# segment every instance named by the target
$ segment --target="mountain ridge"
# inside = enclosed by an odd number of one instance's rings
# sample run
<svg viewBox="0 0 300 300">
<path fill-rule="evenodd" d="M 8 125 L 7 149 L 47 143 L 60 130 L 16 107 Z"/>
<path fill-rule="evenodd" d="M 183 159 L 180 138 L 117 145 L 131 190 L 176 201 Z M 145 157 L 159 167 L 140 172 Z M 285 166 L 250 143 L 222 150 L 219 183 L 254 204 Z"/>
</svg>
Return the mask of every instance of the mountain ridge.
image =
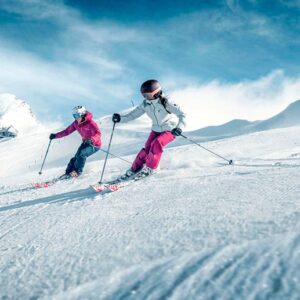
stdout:
<svg viewBox="0 0 300 300">
<path fill-rule="evenodd" d="M 29 104 L 25 101 L 18 98 L 12 94 L 6 93 L 4 94 L 0 94 L 0 127 L 6 127 L 13 126 L 19 133 L 23 134 L 43 128 L 43 126 L 37 119 L 34 115 Z"/>
<path fill-rule="evenodd" d="M 222 138 L 234 136 L 244 134 L 262 131 L 272 129 L 290 127 L 300 125 L 300 100 L 296 100 L 287 106 L 284 110 L 277 114 L 265 120 L 250 121 L 242 119 L 234 119 L 228 122 L 221 125 L 215 126 L 210 126 L 206 127 L 196 130 L 190 132 L 191 134 L 203 137 L 211 138 L 215 137 Z"/>
</svg>

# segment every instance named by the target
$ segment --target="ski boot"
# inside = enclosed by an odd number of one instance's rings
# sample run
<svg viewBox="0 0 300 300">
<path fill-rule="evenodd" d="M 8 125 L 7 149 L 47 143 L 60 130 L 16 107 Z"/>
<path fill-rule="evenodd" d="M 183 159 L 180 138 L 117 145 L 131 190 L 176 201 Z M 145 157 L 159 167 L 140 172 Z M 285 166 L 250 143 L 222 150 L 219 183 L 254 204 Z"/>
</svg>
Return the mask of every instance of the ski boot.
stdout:
<svg viewBox="0 0 300 300">
<path fill-rule="evenodd" d="M 155 173 L 155 170 L 151 168 L 146 166 L 147 167 L 144 167 L 140 170 L 138 174 L 142 177 L 146 177 Z"/>
<path fill-rule="evenodd" d="M 74 170 L 69 174 L 70 176 L 71 177 L 76 178 L 80 175 Z"/>
</svg>

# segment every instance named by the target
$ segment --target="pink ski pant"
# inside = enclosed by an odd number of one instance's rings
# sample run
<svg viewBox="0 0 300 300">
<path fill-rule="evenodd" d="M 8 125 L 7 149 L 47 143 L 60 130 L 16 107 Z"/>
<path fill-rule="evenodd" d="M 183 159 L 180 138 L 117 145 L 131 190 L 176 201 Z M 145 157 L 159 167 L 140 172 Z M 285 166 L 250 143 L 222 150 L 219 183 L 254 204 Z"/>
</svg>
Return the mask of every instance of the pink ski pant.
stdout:
<svg viewBox="0 0 300 300">
<path fill-rule="evenodd" d="M 163 152 L 163 148 L 169 143 L 175 139 L 175 137 L 170 131 L 160 132 L 162 133 L 151 131 L 149 136 L 144 147 L 140 151 L 136 157 L 132 165 L 132 169 L 134 172 L 138 171 L 145 165 L 155 170 L 158 166 Z"/>
</svg>

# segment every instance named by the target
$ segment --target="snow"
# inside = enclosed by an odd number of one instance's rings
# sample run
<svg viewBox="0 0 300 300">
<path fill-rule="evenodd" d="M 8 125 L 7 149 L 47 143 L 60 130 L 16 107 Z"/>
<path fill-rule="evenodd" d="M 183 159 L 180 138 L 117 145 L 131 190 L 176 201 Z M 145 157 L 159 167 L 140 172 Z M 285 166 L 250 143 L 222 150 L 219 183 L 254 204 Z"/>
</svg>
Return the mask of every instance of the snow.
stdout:
<svg viewBox="0 0 300 300">
<path fill-rule="evenodd" d="M 215 139 L 234 136 L 252 132 L 262 131 L 271 129 L 288 127 L 300 125 L 299 117 L 300 109 L 300 100 L 297 100 L 289 105 L 287 108 L 278 114 L 266 120 L 250 122 L 246 120 L 242 120 L 236 119 L 224 124 L 217 126 L 211 126 L 194 131 L 193 134 L 204 136 L 205 140 L 210 139 Z"/>
<path fill-rule="evenodd" d="M 30 106 L 26 102 L 19 99 L 14 95 L 10 94 L 0 94 L 0 127 L 8 127 L 12 125 L 19 133 L 24 134 L 30 131 L 36 131 L 42 129 L 42 125 L 38 122 L 32 112 Z"/>
<path fill-rule="evenodd" d="M 97 153 L 86 165 L 85 173 L 81 178 L 58 183 L 48 188 L 36 190 L 30 188 L 30 183 L 54 177 L 61 174 L 80 141 L 76 134 L 60 140 L 53 140 L 42 177 L 38 173 L 48 142 L 48 131 L 34 132 L 0 144 L 0 298 L 7 299 L 231 299 L 299 299 L 300 289 L 300 204 L 299 200 L 300 136 L 300 126 L 258 132 L 204 143 L 208 148 L 236 162 L 232 166 L 193 144 L 182 145 L 179 137 L 174 144 L 166 149 L 157 174 L 109 194 L 97 194 L 88 186 L 99 179 L 105 153 Z M 128 161 L 132 161 L 136 152 L 143 144 L 147 135 L 144 121 L 140 120 L 137 127 L 117 127 L 113 140 L 112 152 L 119 154 Z M 112 158 L 108 161 L 105 179 L 113 178 L 128 168 L 129 164 L 116 158 Z M 106 149 L 112 125 L 104 120 L 101 125 Z"/>
</svg>

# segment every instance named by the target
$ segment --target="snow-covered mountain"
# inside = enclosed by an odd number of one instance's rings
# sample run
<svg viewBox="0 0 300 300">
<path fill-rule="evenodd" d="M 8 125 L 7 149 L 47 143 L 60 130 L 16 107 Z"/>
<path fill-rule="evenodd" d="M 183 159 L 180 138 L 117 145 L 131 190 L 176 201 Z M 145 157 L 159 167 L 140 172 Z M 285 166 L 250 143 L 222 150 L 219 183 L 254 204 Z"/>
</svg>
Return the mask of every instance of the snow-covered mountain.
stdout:
<svg viewBox="0 0 300 300">
<path fill-rule="evenodd" d="M 204 139 L 210 139 L 226 137 L 234 136 L 242 134 L 260 131 L 272 129 L 288 127 L 292 126 L 296 126 L 300 124 L 300 100 L 297 100 L 288 106 L 285 110 L 274 116 L 266 120 L 250 122 L 251 121 L 236 119 L 222 125 L 218 126 L 211 126 L 207 127 L 191 132 L 192 135 L 196 135 L 201 137 Z"/>
<path fill-rule="evenodd" d="M 25 101 L 18 99 L 15 95 L 9 94 L 0 94 L 0 128 L 5 127 L 13 126 L 18 132 L 18 133 L 23 134 L 35 131 L 42 129 L 41 123 L 37 121 L 36 117 L 34 116 L 30 107 Z"/>
<path fill-rule="evenodd" d="M 300 116 L 300 100 L 298 100 L 288 106 L 285 110 L 269 119 L 262 121 L 258 122 L 254 124 L 253 125 L 252 133 L 254 131 L 259 131 L 272 129 L 277 128 L 281 128 L 299 125 L 300 123 L 299 114 Z"/>
<path fill-rule="evenodd" d="M 38 132 L 0 145 L 0 298 L 9 299 L 216 299 L 298 299 L 300 292 L 300 245 L 299 231 L 300 227 L 299 180 L 300 156 L 300 126 L 265 131 L 204 143 L 207 148 L 235 161 L 235 165 L 231 166 L 195 145 L 172 146 L 165 150 L 160 170 L 157 174 L 110 194 L 95 194 L 88 184 L 98 182 L 103 164 L 103 153 L 98 153 L 87 163 L 84 175 L 76 180 L 58 183 L 48 188 L 36 190 L 31 188 L 31 183 L 60 175 L 80 142 L 80 138 L 75 134 L 67 138 L 53 141 L 42 177 L 38 173 L 48 142 L 48 132 Z M 134 128 L 117 127 L 111 151 L 116 152 L 128 161 L 132 161 L 136 152 L 144 143 L 147 133 L 142 118 Z M 105 179 L 114 178 L 129 167 L 129 162 L 110 157 L 105 174 Z M 108 119 L 102 121 L 104 145 L 106 149 L 112 126 Z"/>
</svg>

